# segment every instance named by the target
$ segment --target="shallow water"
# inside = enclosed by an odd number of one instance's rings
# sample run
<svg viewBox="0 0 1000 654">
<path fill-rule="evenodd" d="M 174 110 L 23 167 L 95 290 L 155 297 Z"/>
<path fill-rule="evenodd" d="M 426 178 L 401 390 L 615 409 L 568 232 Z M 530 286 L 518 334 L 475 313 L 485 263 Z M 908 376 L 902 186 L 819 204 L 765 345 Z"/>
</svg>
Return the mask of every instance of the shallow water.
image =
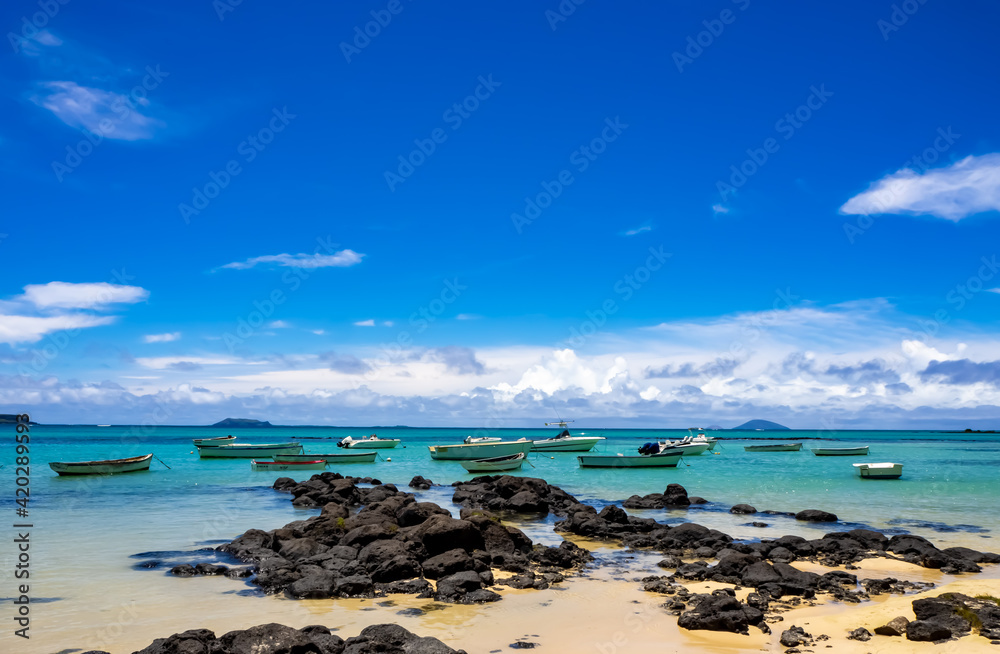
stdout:
<svg viewBox="0 0 1000 654">
<path fill-rule="evenodd" d="M 255 613 L 244 626 L 264 621 L 268 609 L 288 600 L 256 597 L 243 581 L 215 578 L 180 580 L 165 575 L 164 570 L 180 562 L 204 560 L 211 555 L 186 552 L 227 541 L 251 527 L 270 529 L 316 513 L 292 508 L 288 495 L 271 491 L 275 473 L 251 472 L 249 460 L 200 460 L 189 439 L 221 435 L 206 428 L 162 427 L 154 429 L 34 426 L 31 432 L 31 580 L 33 638 L 26 652 L 55 652 L 68 646 L 118 651 L 197 624 L 179 624 L 167 614 L 226 616 L 225 624 L 238 624 L 240 611 Z M 1000 436 L 917 432 L 840 432 L 835 439 L 806 440 L 801 453 L 745 453 L 742 445 L 768 436 L 780 441 L 816 437 L 816 432 L 721 432 L 717 452 L 686 458 L 678 469 L 580 470 L 574 453 L 533 454 L 520 474 L 541 477 L 584 500 L 599 504 L 663 490 L 671 481 L 684 485 L 690 494 L 705 497 L 711 504 L 688 511 L 636 512 L 667 521 L 693 520 L 743 538 L 770 538 L 789 533 L 816 536 L 833 528 L 807 525 L 779 515 L 738 516 L 727 513 L 732 504 L 748 503 L 761 510 L 794 511 L 814 507 L 837 513 L 847 529 L 861 524 L 894 533 L 906 531 L 923 535 L 942 546 L 959 544 L 985 550 L 999 550 L 993 539 L 1000 529 L 1000 514 L 994 511 L 1000 492 L 995 480 L 1000 461 Z M 400 448 L 380 451 L 382 462 L 341 466 L 335 471 L 356 476 L 371 476 L 403 487 L 417 473 L 443 485 L 472 477 L 456 462 L 431 461 L 426 445 L 459 442 L 469 432 L 450 429 L 392 429 L 276 428 L 237 431 L 240 442 L 301 441 L 309 452 L 336 451 L 335 442 L 346 435 L 361 436 L 371 432 L 404 439 Z M 157 454 L 150 471 L 110 477 L 58 477 L 46 466 L 47 461 L 117 458 L 149 452 Z M 609 438 L 597 450 L 631 453 L 642 443 L 668 433 L 639 430 L 594 431 Z M 896 481 L 860 480 L 850 464 L 860 461 L 893 461 L 905 464 L 903 479 Z M 870 444 L 869 457 L 814 457 L 808 449 L 819 444 Z M 0 473 L 3 512 L 14 517 L 14 464 L 6 462 Z M 473 620 L 483 608 L 450 609 L 423 616 L 421 622 Z M 349 605 L 338 602 L 300 603 L 324 623 Z M 535 540 L 558 543 L 549 521 L 519 523 Z M 5 597 L 12 595 L 13 546 L 9 543 L 0 552 Z M 551 437 L 553 430 L 502 430 L 494 433 L 507 438 Z M 451 489 L 435 488 L 420 497 L 449 507 Z M 365 615 L 373 622 L 400 619 L 383 606 Z M 134 569 L 137 564 L 161 561 L 156 569 Z M 748 526 L 751 521 L 765 521 L 767 528 Z M 138 559 L 133 554 L 158 552 Z"/>
</svg>

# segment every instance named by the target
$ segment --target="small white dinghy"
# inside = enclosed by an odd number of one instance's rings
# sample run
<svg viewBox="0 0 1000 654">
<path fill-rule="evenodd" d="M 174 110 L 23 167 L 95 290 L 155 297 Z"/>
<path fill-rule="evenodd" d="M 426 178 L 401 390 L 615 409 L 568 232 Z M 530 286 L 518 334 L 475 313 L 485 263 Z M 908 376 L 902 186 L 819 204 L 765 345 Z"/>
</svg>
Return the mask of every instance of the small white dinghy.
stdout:
<svg viewBox="0 0 1000 654">
<path fill-rule="evenodd" d="M 348 452 L 325 454 L 306 453 L 298 454 L 286 454 L 276 455 L 273 457 L 276 461 L 291 462 L 323 460 L 327 463 L 371 463 L 375 461 L 378 453 L 374 451 L 369 452 Z"/>
<path fill-rule="evenodd" d="M 850 456 L 869 455 L 869 446 L 863 446 L 861 447 L 835 448 L 814 448 L 811 450 L 815 456 Z"/>
<path fill-rule="evenodd" d="M 369 436 L 358 439 L 348 436 L 337 443 L 338 447 L 349 448 L 376 449 L 389 449 L 394 448 L 401 443 L 401 439 L 380 438 L 374 433 Z"/>
<path fill-rule="evenodd" d="M 194 446 L 199 447 L 214 447 L 229 444 L 236 440 L 236 436 L 228 435 L 227 436 L 201 439 L 193 439 Z"/>
<path fill-rule="evenodd" d="M 878 463 L 856 463 L 851 465 L 858 471 L 859 477 L 866 479 L 900 479 L 902 472 L 903 464 L 888 462 L 882 462 Z"/>
<path fill-rule="evenodd" d="M 483 459 L 466 461 L 460 461 L 461 465 L 469 472 L 495 472 L 516 470 L 520 469 L 526 458 L 525 453 L 520 452 L 511 455 L 487 458 Z"/>
</svg>

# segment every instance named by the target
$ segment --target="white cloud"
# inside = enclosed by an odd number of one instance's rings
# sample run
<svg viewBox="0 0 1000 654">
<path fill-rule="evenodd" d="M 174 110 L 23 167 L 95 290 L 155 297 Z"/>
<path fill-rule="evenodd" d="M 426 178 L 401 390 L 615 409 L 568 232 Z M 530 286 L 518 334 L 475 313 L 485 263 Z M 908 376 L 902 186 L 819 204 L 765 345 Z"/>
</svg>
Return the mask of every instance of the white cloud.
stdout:
<svg viewBox="0 0 1000 654">
<path fill-rule="evenodd" d="M 353 323 L 354 326 L 367 327 L 374 327 L 375 323 L 374 319 L 369 319 L 365 320 L 357 321 Z"/>
<path fill-rule="evenodd" d="M 315 330 L 311 330 L 311 333 L 321 336 L 326 334 L 326 331 L 322 329 L 317 329 Z"/>
<path fill-rule="evenodd" d="M 728 214 L 731 210 L 725 206 L 721 204 L 716 204 L 712 206 L 713 213 L 718 214 Z"/>
<path fill-rule="evenodd" d="M 922 174 L 909 169 L 902 169 L 875 182 L 865 191 L 847 201 L 839 210 L 844 214 L 926 214 L 956 222 L 975 213 L 1000 210 L 1000 152 L 979 156 L 970 156 L 949 166 L 928 170 Z"/>
<path fill-rule="evenodd" d="M 140 365 L 147 368 L 154 369 L 182 368 L 186 367 L 212 365 L 230 365 L 237 364 L 254 365 L 254 362 L 246 361 L 237 358 L 229 357 L 221 357 L 191 356 L 183 355 L 181 356 L 149 357 L 138 357 L 134 360 Z"/>
<path fill-rule="evenodd" d="M 162 122 L 141 113 L 126 95 L 100 89 L 82 86 L 70 81 L 56 81 L 43 84 L 44 92 L 33 99 L 35 103 L 47 109 L 69 126 L 89 130 L 109 139 L 130 141 L 151 139 L 157 129 L 164 126 Z M 144 106 L 148 106 L 148 100 L 138 102 Z"/>
<path fill-rule="evenodd" d="M 987 292 L 996 293 L 1000 294 L 1000 288 L 993 288 L 991 289 L 987 289 L 986 288 Z"/>
<path fill-rule="evenodd" d="M 264 325 L 269 328 L 277 329 L 286 328 L 290 328 L 291 324 L 283 320 L 275 320 Z"/>
<path fill-rule="evenodd" d="M 43 317 L 16 315 L 6 315 L 0 312 L 0 343 L 15 345 L 21 343 L 36 343 L 46 335 L 63 330 L 72 330 L 107 325 L 113 322 L 115 318 L 108 316 L 95 316 L 84 314 L 75 314 Z"/>
<path fill-rule="evenodd" d="M 181 338 L 181 332 L 171 332 L 173 333 L 153 334 L 144 335 L 143 340 L 146 343 L 153 343 L 170 342 L 175 341 Z"/>
<path fill-rule="evenodd" d="M 394 322 L 390 320 L 388 321 L 383 321 L 382 324 L 383 326 L 388 327 L 392 327 L 394 324 Z"/>
<path fill-rule="evenodd" d="M 644 232 L 652 231 L 652 226 L 648 225 L 643 225 L 639 227 L 627 230 L 621 233 L 624 236 L 634 236 Z"/>
<path fill-rule="evenodd" d="M 266 255 L 250 258 L 243 262 L 234 262 L 221 266 L 221 268 L 242 270 L 252 268 L 259 264 L 272 264 L 283 267 L 310 269 L 328 267 L 349 267 L 360 263 L 365 255 L 349 249 L 345 249 L 331 254 L 288 254 Z"/>
<path fill-rule="evenodd" d="M 19 299 L 24 299 L 40 309 L 101 309 L 113 304 L 132 304 L 144 301 L 149 297 L 149 291 L 140 287 L 105 283 L 81 283 L 51 282 L 46 284 L 28 285 L 24 287 L 24 294 Z"/>
<path fill-rule="evenodd" d="M 456 320 L 474 320 L 481 319 L 482 316 L 475 314 L 471 314 L 461 313 L 456 316 Z"/>
</svg>

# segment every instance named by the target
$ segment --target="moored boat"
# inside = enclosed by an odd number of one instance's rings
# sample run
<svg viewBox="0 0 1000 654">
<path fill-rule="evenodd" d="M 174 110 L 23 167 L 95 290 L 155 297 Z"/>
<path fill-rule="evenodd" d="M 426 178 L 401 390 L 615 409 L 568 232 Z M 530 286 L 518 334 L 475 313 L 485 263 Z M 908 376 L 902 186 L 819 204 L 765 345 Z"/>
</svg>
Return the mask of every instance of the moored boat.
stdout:
<svg viewBox="0 0 1000 654">
<path fill-rule="evenodd" d="M 401 439 L 380 438 L 375 434 L 358 439 L 348 436 L 337 443 L 338 447 L 349 448 L 380 449 L 389 449 L 394 448 L 401 443 Z"/>
<path fill-rule="evenodd" d="M 226 435 L 228 436 L 200 439 L 193 439 L 194 446 L 199 447 L 213 447 L 233 443 L 236 439 L 236 437 L 231 435 Z"/>
<path fill-rule="evenodd" d="M 251 467 L 253 471 L 273 471 L 278 472 L 302 470 L 320 470 L 325 469 L 327 462 L 323 460 L 299 461 L 259 461 L 254 458 L 251 462 Z"/>
<path fill-rule="evenodd" d="M 370 463 L 374 462 L 377 456 L 377 452 L 373 451 L 369 452 L 348 452 L 324 454 L 305 453 L 293 454 L 285 454 L 277 455 L 273 457 L 276 461 L 286 461 L 290 462 L 303 461 L 322 460 L 328 463 Z"/>
<path fill-rule="evenodd" d="M 532 441 L 522 439 L 517 441 L 479 443 L 429 446 L 431 458 L 437 460 L 472 460 L 504 456 L 520 453 L 528 453 L 533 445 Z"/>
<path fill-rule="evenodd" d="M 888 462 L 882 462 L 878 463 L 856 463 L 851 465 L 858 471 L 860 477 L 866 479 L 900 479 L 902 472 L 903 464 Z"/>
<path fill-rule="evenodd" d="M 777 444 L 755 445 L 744 446 L 744 450 L 747 452 L 777 452 L 800 451 L 802 447 L 802 443 L 787 443 L 783 444 Z"/>
<path fill-rule="evenodd" d="M 286 443 L 256 444 L 226 444 L 217 446 L 199 447 L 199 457 L 204 458 L 244 458 L 259 459 L 272 458 L 276 455 L 300 453 L 303 447 L 297 442 L 288 442 Z"/>
<path fill-rule="evenodd" d="M 597 443 L 606 438 L 599 436 L 572 436 L 568 430 L 565 429 L 556 436 L 548 439 L 537 440 L 533 441 L 532 451 L 577 451 L 581 452 L 591 450 Z"/>
<path fill-rule="evenodd" d="M 463 441 L 463 443 L 468 444 L 498 442 L 502 441 L 502 438 L 496 437 L 475 437 L 470 435 L 466 437 Z"/>
<path fill-rule="evenodd" d="M 698 455 L 712 448 L 708 441 L 696 442 L 692 437 L 688 436 L 680 440 L 674 441 L 662 441 L 658 443 L 660 448 L 661 453 L 667 450 L 672 450 L 688 456 Z M 645 448 L 650 444 L 647 444 L 642 447 Z"/>
<path fill-rule="evenodd" d="M 831 448 L 812 448 L 811 450 L 815 456 L 847 456 L 868 455 L 869 451 L 869 446 L 863 446 L 861 447 Z"/>
<path fill-rule="evenodd" d="M 607 468 L 668 467 L 676 467 L 683 455 L 679 453 L 669 452 L 665 453 L 634 455 L 582 455 L 577 457 L 580 467 Z"/>
<path fill-rule="evenodd" d="M 48 464 L 52 470 L 63 476 L 80 475 L 103 475 L 142 471 L 149 469 L 153 455 L 151 454 L 121 459 L 85 461 L 81 462 L 52 462 Z"/>
<path fill-rule="evenodd" d="M 461 465 L 469 472 L 487 472 L 510 471 L 520 469 L 527 456 L 522 451 L 515 454 L 476 460 L 461 461 Z"/>
</svg>

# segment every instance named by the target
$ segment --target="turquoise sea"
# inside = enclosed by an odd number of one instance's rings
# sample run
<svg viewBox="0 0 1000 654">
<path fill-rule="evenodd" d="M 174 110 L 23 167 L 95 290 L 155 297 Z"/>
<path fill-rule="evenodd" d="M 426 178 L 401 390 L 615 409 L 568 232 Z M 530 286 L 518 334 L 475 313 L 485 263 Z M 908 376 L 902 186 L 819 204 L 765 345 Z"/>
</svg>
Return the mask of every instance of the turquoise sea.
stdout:
<svg viewBox="0 0 1000 654">
<path fill-rule="evenodd" d="M 216 545 L 252 527 L 270 529 L 316 513 L 292 508 L 288 495 L 271 491 L 274 473 L 251 472 L 249 460 L 200 460 L 190 439 L 226 435 L 218 429 L 186 427 L 35 426 L 31 428 L 30 498 L 32 623 L 40 635 L 28 651 L 55 652 L 76 646 L 117 651 L 173 632 L 161 621 L 164 613 L 244 611 L 260 602 L 284 600 L 256 597 L 243 582 L 220 578 L 180 581 L 155 570 L 137 569 L 137 553 L 162 551 L 167 562 L 186 562 L 183 552 Z M 685 458 L 678 469 L 580 470 L 574 453 L 532 454 L 520 474 L 541 477 L 580 498 L 598 504 L 661 491 L 674 481 L 710 503 L 692 511 L 650 511 L 641 513 L 672 522 L 693 520 L 742 538 L 769 538 L 791 533 L 814 536 L 829 530 L 773 515 L 739 516 L 727 513 L 730 506 L 746 502 L 760 510 L 795 511 L 813 507 L 837 513 L 846 528 L 862 525 L 889 532 L 911 531 L 944 545 L 963 545 L 983 550 L 999 551 L 1000 435 L 921 431 L 761 432 L 709 431 L 721 440 L 715 452 Z M 382 461 L 329 468 L 346 475 L 369 476 L 403 487 L 417 473 L 443 485 L 472 477 L 457 462 L 431 461 L 426 445 L 460 442 L 472 429 L 280 427 L 233 431 L 241 443 L 298 440 L 311 452 L 335 451 L 339 438 L 372 434 L 403 439 L 399 448 L 380 451 Z M 110 477 L 57 477 L 46 462 L 118 458 L 152 452 L 157 456 L 150 471 Z M 595 451 L 632 453 L 642 443 L 664 437 L 679 438 L 687 431 L 605 430 L 574 429 L 608 438 Z M 8 441 L 1 462 L 2 511 L 8 526 L 16 521 L 14 426 L 4 426 Z M 890 461 L 904 463 L 903 479 L 896 481 L 859 480 L 851 464 L 860 461 Z M 801 453 L 745 453 L 742 446 L 767 440 L 788 441 L 806 439 Z M 808 449 L 821 444 L 832 446 L 870 445 L 869 457 L 815 457 Z M 3 538 L 1 597 L 12 597 L 15 552 L 9 538 Z M 522 525 L 535 540 L 558 542 L 550 520 Z M 550 437 L 558 431 L 552 429 L 491 431 L 506 439 Z M 420 497 L 450 507 L 450 488 L 435 488 Z M 767 522 L 767 527 L 749 526 L 753 520 Z"/>
</svg>

